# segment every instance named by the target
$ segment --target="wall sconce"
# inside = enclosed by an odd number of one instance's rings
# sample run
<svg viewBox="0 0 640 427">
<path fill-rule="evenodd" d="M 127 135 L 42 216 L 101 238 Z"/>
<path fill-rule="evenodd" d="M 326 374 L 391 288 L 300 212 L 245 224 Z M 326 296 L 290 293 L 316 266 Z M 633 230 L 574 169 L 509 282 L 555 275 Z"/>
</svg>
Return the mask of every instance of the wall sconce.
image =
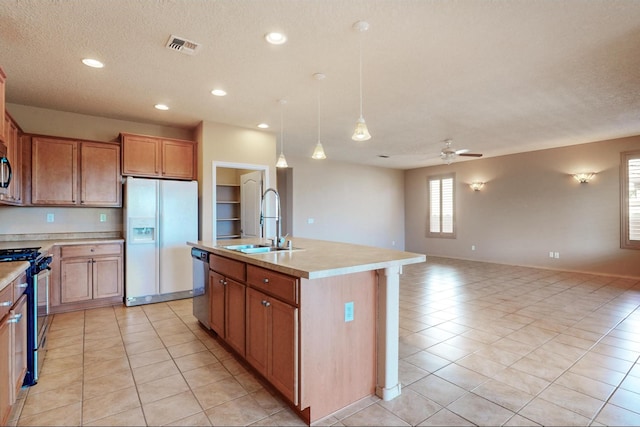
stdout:
<svg viewBox="0 0 640 427">
<path fill-rule="evenodd" d="M 591 179 L 595 176 L 595 173 L 581 173 L 573 174 L 573 177 L 580 183 L 589 183 Z"/>
<path fill-rule="evenodd" d="M 475 191 L 479 191 L 484 185 L 486 183 L 482 182 L 473 182 L 470 184 L 470 188 Z"/>
</svg>

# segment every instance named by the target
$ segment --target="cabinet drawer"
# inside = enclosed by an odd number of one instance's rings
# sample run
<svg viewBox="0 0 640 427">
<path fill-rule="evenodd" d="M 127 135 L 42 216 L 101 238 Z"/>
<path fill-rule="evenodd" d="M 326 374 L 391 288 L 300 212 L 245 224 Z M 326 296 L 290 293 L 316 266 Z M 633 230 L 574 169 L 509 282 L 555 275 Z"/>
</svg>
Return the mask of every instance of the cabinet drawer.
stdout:
<svg viewBox="0 0 640 427">
<path fill-rule="evenodd" d="M 121 255 L 121 246 L 118 242 L 111 244 L 82 245 L 72 246 L 61 246 L 61 258 L 78 257 L 88 257 L 104 255 Z"/>
<path fill-rule="evenodd" d="M 13 287 L 11 283 L 3 289 L 0 293 L 0 319 L 2 319 L 10 310 L 13 303 Z"/>
<path fill-rule="evenodd" d="M 246 264 L 242 262 L 212 254 L 210 254 L 209 261 L 210 269 L 215 271 L 227 277 L 235 279 L 243 282 L 246 281 Z"/>
<path fill-rule="evenodd" d="M 279 273 L 274 271 L 251 265 L 247 265 L 247 283 L 253 287 L 264 291 L 269 294 L 292 304 L 298 305 L 297 278 Z"/>
</svg>

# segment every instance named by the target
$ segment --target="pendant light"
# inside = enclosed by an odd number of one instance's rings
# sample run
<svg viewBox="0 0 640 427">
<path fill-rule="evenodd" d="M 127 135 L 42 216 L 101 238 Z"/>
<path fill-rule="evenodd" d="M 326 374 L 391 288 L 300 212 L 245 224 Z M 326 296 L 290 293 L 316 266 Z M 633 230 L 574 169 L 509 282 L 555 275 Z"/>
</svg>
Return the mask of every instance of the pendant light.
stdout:
<svg viewBox="0 0 640 427">
<path fill-rule="evenodd" d="M 281 113 L 281 124 L 280 128 L 281 136 L 280 140 L 281 144 L 281 150 L 276 165 L 277 168 L 287 168 L 288 166 L 286 159 L 284 155 L 284 143 L 283 112 L 283 107 L 287 101 L 283 99 L 279 100 Z"/>
<path fill-rule="evenodd" d="M 356 126 L 353 134 L 352 139 L 356 141 L 364 141 L 369 140 L 371 136 L 368 130 L 363 116 L 362 85 L 362 35 L 360 35 L 359 50 L 359 79 L 360 101 L 360 115 L 356 123 Z M 368 30 L 369 24 L 365 21 L 358 21 L 353 24 L 353 29 L 362 33 Z"/>
<path fill-rule="evenodd" d="M 318 134 L 317 143 L 312 156 L 313 159 L 317 159 L 319 160 L 326 159 L 326 155 L 323 148 L 322 144 L 320 140 L 320 83 L 326 76 L 321 73 L 316 73 L 312 76 L 318 81 L 317 100 L 317 116 L 318 114 L 317 121 L 318 125 L 317 130 Z"/>
</svg>

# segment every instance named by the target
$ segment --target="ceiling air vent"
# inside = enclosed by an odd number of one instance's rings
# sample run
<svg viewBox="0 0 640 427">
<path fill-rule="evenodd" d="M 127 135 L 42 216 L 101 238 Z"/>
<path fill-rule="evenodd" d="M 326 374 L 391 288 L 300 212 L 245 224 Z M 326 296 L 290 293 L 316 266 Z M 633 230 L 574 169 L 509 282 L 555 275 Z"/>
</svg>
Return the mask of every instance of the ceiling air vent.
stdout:
<svg viewBox="0 0 640 427">
<path fill-rule="evenodd" d="M 201 45 L 195 42 L 187 40 L 183 38 L 171 35 L 166 45 L 167 48 L 186 54 L 190 55 L 194 55 L 200 49 Z"/>
</svg>

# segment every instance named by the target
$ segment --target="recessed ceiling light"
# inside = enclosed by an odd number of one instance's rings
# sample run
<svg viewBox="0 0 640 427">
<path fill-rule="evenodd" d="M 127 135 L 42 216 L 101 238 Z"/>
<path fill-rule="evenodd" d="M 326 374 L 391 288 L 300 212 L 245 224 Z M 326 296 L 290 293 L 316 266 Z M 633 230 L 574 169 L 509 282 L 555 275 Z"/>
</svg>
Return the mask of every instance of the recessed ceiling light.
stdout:
<svg viewBox="0 0 640 427">
<path fill-rule="evenodd" d="M 163 104 L 156 104 L 154 107 L 159 110 L 169 110 L 169 107 L 167 105 Z"/>
<path fill-rule="evenodd" d="M 210 92 L 215 96 L 222 97 L 227 95 L 227 92 L 221 89 L 214 89 Z"/>
<path fill-rule="evenodd" d="M 95 59 L 87 58 L 86 58 L 82 60 L 83 64 L 93 68 L 103 68 L 104 66 L 104 64 L 102 62 Z"/>
<path fill-rule="evenodd" d="M 265 129 L 269 128 L 269 125 L 265 123 L 261 123 L 256 126 L 261 129 Z"/>
<path fill-rule="evenodd" d="M 278 45 L 284 44 L 287 40 L 287 36 L 283 33 L 277 32 L 270 32 L 264 35 L 266 41 L 271 44 Z"/>
</svg>

